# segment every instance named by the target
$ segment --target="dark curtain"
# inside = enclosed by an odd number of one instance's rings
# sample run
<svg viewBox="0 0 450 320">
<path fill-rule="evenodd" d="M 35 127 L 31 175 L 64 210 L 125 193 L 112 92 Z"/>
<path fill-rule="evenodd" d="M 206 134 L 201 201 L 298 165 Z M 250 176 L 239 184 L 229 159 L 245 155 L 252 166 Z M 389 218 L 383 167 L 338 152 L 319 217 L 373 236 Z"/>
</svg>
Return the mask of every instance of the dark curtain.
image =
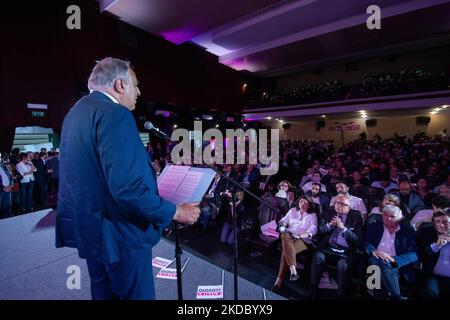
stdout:
<svg viewBox="0 0 450 320">
<path fill-rule="evenodd" d="M 12 148 L 15 132 L 15 127 L 9 126 L 2 126 L 0 129 L 0 151 L 2 154 L 5 153 L 9 154 Z"/>
</svg>

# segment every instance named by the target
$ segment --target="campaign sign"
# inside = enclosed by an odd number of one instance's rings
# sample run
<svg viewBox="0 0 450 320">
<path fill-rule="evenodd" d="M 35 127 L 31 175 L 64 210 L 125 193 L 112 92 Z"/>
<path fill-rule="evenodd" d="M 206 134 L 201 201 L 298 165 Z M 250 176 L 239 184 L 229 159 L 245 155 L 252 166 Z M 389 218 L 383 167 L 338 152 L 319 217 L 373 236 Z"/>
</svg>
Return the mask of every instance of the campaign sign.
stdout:
<svg viewBox="0 0 450 320">
<path fill-rule="evenodd" d="M 164 258 L 159 257 L 155 257 L 152 261 L 152 266 L 158 268 L 165 268 L 170 264 L 171 264 L 173 260 L 169 260 Z"/>
<path fill-rule="evenodd" d="M 160 270 L 156 276 L 156 278 L 168 279 L 172 280 L 176 280 L 177 278 L 177 272 L 175 268 L 164 268 Z"/>
<path fill-rule="evenodd" d="M 197 299 L 223 299 L 223 285 L 215 285 L 211 286 L 198 286 L 197 295 Z"/>
</svg>

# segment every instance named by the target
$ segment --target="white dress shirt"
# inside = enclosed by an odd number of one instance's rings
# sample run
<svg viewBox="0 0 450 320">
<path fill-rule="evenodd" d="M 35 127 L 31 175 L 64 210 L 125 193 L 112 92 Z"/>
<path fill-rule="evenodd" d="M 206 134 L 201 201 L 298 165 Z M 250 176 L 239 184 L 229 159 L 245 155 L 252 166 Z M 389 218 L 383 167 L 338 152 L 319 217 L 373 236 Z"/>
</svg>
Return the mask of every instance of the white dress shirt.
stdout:
<svg viewBox="0 0 450 320">
<path fill-rule="evenodd" d="M 32 171 L 32 165 L 30 164 L 25 164 L 25 163 L 21 161 L 16 165 L 16 170 L 23 176 L 23 180 L 22 178 L 21 183 L 27 183 L 35 180 L 33 172 L 26 174 L 24 173 Z"/>
<path fill-rule="evenodd" d="M 114 98 L 114 97 L 107 93 L 103 91 L 98 91 L 100 92 L 107 96 L 108 97 L 114 102 L 118 104 L 120 104 L 117 99 Z"/>
<path fill-rule="evenodd" d="M 401 226 L 397 226 L 397 228 L 393 234 L 390 233 L 388 229 L 385 226 L 382 238 L 379 244 L 377 249 L 386 253 L 393 257 L 396 256 L 395 241 L 397 231 L 399 231 Z"/>
<path fill-rule="evenodd" d="M 311 234 L 311 238 L 317 233 L 318 227 L 318 221 L 317 216 L 314 212 L 310 214 L 305 212 L 306 213 L 301 214 L 300 211 L 295 208 L 291 208 L 288 212 L 279 222 L 287 226 L 286 230 L 291 233 L 294 237 L 298 238 L 302 235 L 307 234 Z M 305 238 L 305 242 L 311 241 Z"/>
</svg>

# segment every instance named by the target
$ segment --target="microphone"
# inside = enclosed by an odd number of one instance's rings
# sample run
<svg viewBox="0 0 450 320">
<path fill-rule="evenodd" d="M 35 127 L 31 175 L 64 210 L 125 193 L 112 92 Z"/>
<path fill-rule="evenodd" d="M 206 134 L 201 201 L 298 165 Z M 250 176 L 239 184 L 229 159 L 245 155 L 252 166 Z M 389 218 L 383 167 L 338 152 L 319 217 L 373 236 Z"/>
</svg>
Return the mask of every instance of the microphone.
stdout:
<svg viewBox="0 0 450 320">
<path fill-rule="evenodd" d="M 170 140 L 169 136 L 164 132 L 162 131 L 158 128 L 154 126 L 152 122 L 148 121 L 147 120 L 144 124 L 144 128 L 147 130 L 152 131 L 160 137 L 167 140 Z"/>
</svg>

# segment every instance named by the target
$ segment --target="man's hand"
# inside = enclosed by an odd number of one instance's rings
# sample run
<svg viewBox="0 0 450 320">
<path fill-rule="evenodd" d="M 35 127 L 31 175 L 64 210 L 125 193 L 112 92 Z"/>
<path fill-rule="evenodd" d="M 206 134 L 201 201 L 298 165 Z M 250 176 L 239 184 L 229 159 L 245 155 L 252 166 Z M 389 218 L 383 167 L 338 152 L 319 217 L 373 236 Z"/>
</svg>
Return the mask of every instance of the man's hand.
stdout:
<svg viewBox="0 0 450 320">
<path fill-rule="evenodd" d="M 200 210 L 198 207 L 199 203 L 198 202 L 196 203 L 190 203 L 179 205 L 177 207 L 176 212 L 173 219 L 174 220 L 179 223 L 192 225 L 193 224 L 198 220 L 200 214 Z"/>
<path fill-rule="evenodd" d="M 334 219 L 335 223 L 334 223 L 336 227 L 337 227 L 342 230 L 345 228 L 344 224 L 343 224 L 341 219 L 337 216 L 336 216 L 332 219 Z"/>
<path fill-rule="evenodd" d="M 6 192 L 11 192 L 12 188 L 11 186 L 7 186 L 3 188 L 3 191 Z"/>
<path fill-rule="evenodd" d="M 436 243 L 438 246 L 442 246 L 447 244 L 450 240 L 450 236 L 446 235 L 441 235 L 443 234 L 439 235 L 438 239 Z"/>
<path fill-rule="evenodd" d="M 390 255 L 384 252 L 379 250 L 376 250 L 372 252 L 372 255 L 377 258 L 383 260 L 387 262 L 391 262 L 394 263 L 395 261 Z"/>
</svg>

